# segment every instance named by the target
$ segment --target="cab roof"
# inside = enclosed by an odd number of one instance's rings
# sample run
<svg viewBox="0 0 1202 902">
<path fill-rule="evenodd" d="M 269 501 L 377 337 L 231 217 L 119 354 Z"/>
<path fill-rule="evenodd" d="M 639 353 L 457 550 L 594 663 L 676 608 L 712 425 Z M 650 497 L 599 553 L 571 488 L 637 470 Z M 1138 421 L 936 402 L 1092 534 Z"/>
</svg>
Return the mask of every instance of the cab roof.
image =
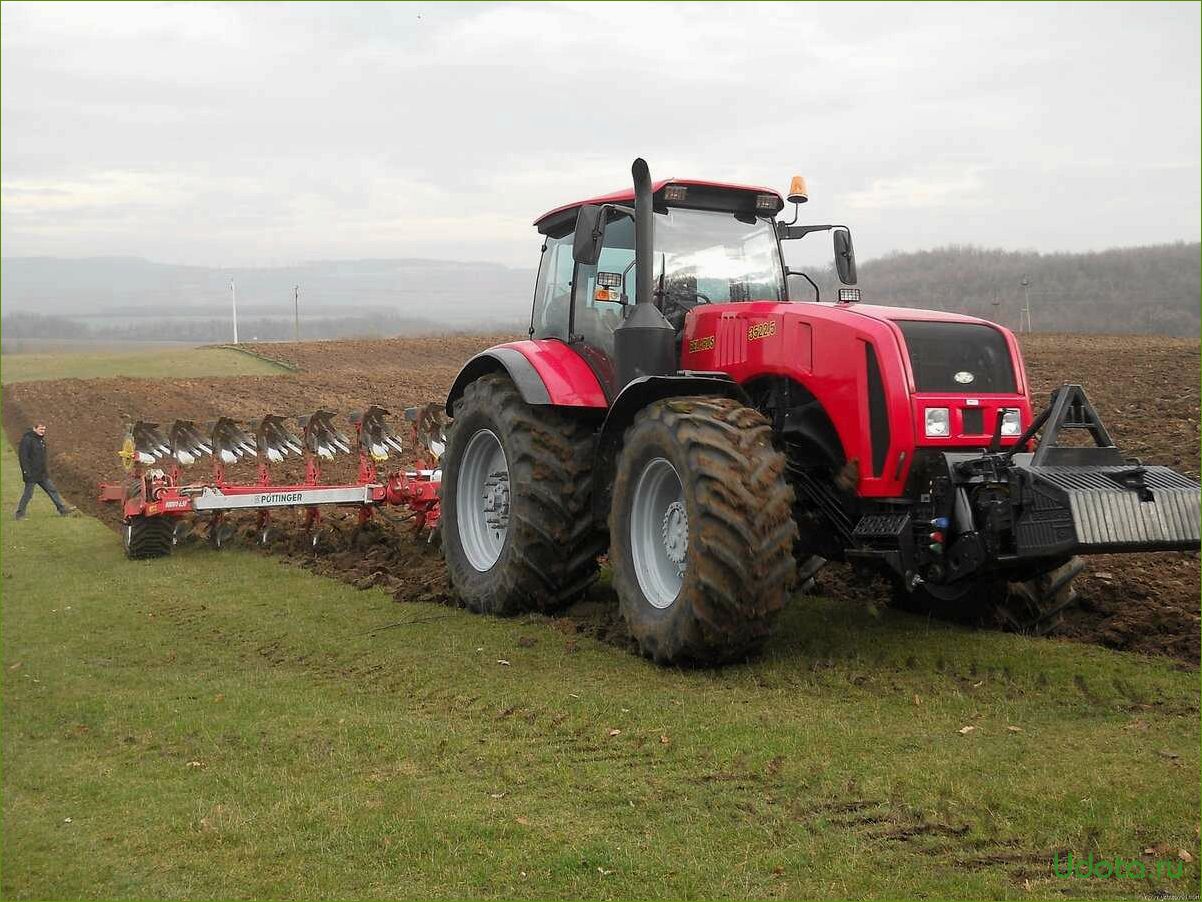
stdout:
<svg viewBox="0 0 1202 902">
<path fill-rule="evenodd" d="M 581 206 L 593 204 L 633 204 L 635 199 L 633 186 L 613 192 L 556 207 L 536 219 L 533 223 L 540 232 L 545 233 L 563 223 Z M 652 182 L 652 195 L 656 196 L 658 208 L 662 190 L 669 185 L 677 185 L 685 187 L 695 187 L 759 195 L 760 194 L 773 195 L 779 201 L 774 214 L 784 207 L 784 202 L 779 192 L 770 188 L 692 179 L 668 178 Z"/>
</svg>

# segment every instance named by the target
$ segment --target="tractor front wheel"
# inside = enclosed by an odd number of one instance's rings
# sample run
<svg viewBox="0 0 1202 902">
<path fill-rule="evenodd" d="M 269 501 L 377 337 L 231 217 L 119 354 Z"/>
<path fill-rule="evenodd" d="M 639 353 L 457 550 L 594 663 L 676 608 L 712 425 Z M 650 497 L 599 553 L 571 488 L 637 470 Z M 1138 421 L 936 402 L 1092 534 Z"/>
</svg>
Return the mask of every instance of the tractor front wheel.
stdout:
<svg viewBox="0 0 1202 902">
<path fill-rule="evenodd" d="M 1071 582 L 1085 567 L 1079 556 L 1073 558 L 1029 580 L 1011 582 L 1001 579 L 980 580 L 957 586 L 942 587 L 925 585 L 908 592 L 897 582 L 894 593 L 894 606 L 915 613 L 920 613 L 951 621 L 998 628 L 1016 632 L 1039 635 L 1047 634 L 1059 624 L 1062 612 L 1072 606 L 1078 598 Z"/>
<path fill-rule="evenodd" d="M 440 528 L 450 583 L 464 605 L 475 612 L 505 615 L 557 609 L 575 600 L 596 577 L 604 537 L 591 518 L 590 501 L 593 431 L 587 422 L 555 410 L 530 408 L 509 379 L 496 373 L 470 383 L 454 407 L 454 418 L 444 459 Z"/>
<path fill-rule="evenodd" d="M 773 448 L 770 423 L 759 412 L 726 398 L 678 398 L 655 402 L 639 413 L 627 431 L 618 463 L 610 517 L 610 560 L 622 614 L 642 653 L 660 663 L 714 665 L 745 658 L 761 649 L 786 599 L 795 573 L 792 551 L 797 529 L 791 515 L 792 491 L 785 478 L 785 458 Z"/>
</svg>

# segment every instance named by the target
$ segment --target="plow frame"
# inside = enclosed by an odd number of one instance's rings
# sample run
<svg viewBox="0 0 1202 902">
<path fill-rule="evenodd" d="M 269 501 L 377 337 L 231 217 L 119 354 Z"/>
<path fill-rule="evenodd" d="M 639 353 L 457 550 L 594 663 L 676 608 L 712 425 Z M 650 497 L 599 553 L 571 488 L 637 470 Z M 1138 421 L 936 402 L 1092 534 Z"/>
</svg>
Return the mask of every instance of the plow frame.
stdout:
<svg viewBox="0 0 1202 902">
<path fill-rule="evenodd" d="M 304 446 L 305 474 L 301 483 L 276 483 L 266 454 L 258 454 L 257 478 L 250 484 L 231 482 L 226 477 L 226 466 L 217 453 L 212 456 L 210 480 L 186 482 L 179 464 L 174 459 L 166 470 L 146 464 L 135 455 L 130 462 L 128 477 L 122 482 L 102 482 L 99 487 L 98 501 L 121 504 L 123 519 L 166 517 L 181 521 L 190 514 L 205 516 L 209 542 L 220 548 L 227 514 L 232 511 L 257 511 L 255 528 L 261 544 L 268 540 L 273 510 L 290 509 L 303 511 L 301 528 L 315 537 L 323 519 L 323 508 L 332 506 L 357 508 L 357 526 L 362 529 L 379 507 L 386 505 L 407 508 L 416 535 L 428 529 L 427 541 L 431 541 L 439 525 L 441 472 L 435 454 L 429 450 L 421 434 L 422 414 L 414 407 L 404 412 L 413 425 L 413 438 L 421 451 L 415 467 L 381 475 L 381 459 L 370 454 L 362 435 L 363 419 L 354 422 L 358 449 L 358 471 L 355 483 L 324 484 L 320 459 L 309 439 L 309 424 L 305 427 Z"/>
</svg>

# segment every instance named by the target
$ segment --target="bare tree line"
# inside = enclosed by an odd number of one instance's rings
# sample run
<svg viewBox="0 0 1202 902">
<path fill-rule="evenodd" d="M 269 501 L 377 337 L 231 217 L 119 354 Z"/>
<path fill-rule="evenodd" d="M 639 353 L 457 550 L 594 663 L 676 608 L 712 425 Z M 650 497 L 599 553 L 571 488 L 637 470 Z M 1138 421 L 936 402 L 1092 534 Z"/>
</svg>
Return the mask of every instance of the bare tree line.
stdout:
<svg viewBox="0 0 1202 902">
<path fill-rule="evenodd" d="M 860 264 L 859 281 L 865 302 L 939 309 L 979 316 L 1019 329 L 1021 311 L 1029 293 L 1034 331 L 1146 333 L 1195 336 L 1199 335 L 1202 244 L 1183 243 L 1127 248 L 1088 253 L 1045 253 L 953 246 L 914 253 L 894 254 Z M 825 296 L 833 298 L 837 285 L 831 271 L 818 280 Z"/>
</svg>

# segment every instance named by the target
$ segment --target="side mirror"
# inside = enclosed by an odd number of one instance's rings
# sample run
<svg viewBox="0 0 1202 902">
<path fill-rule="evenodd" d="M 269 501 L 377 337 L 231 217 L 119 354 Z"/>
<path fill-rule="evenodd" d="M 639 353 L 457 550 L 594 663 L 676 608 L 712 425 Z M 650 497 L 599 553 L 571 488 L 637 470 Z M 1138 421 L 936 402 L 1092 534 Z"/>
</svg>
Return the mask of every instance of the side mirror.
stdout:
<svg viewBox="0 0 1202 902">
<path fill-rule="evenodd" d="M 573 260 L 583 265 L 595 265 L 598 261 L 603 241 L 608 209 L 602 205 L 584 205 L 579 209 L 573 244 Z"/>
<path fill-rule="evenodd" d="M 842 228 L 834 230 L 833 235 L 834 254 L 837 273 L 840 280 L 844 285 L 855 285 L 857 280 L 854 252 L 850 231 Z"/>
</svg>

